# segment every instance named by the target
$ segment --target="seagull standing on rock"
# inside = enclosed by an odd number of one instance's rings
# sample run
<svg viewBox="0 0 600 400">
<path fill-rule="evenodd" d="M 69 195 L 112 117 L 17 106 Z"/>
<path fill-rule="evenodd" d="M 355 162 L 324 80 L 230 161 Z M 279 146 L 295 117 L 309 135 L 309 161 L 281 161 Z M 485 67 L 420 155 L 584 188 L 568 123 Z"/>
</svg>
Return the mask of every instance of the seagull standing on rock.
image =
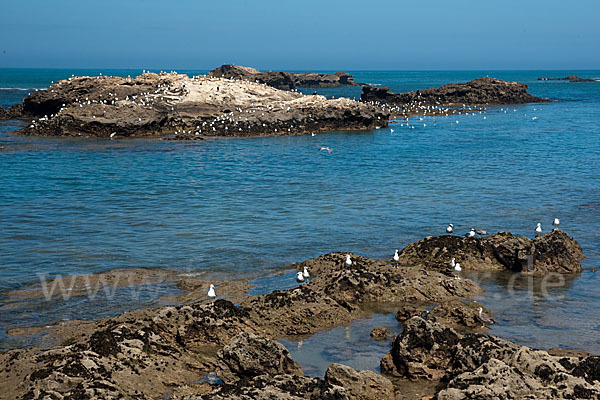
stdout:
<svg viewBox="0 0 600 400">
<path fill-rule="evenodd" d="M 210 298 L 215 298 L 216 296 L 215 289 L 214 291 L 214 286 L 215 285 L 211 284 L 210 285 L 207 296 Z"/>
<path fill-rule="evenodd" d="M 397 260 L 398 262 L 400 258 L 398 252 L 398 251 L 396 248 L 393 258 L 393 260 L 397 262 Z"/>
<path fill-rule="evenodd" d="M 351 266 L 353 262 L 352 261 L 350 255 L 346 255 L 346 259 L 345 262 L 346 266 Z"/>
<path fill-rule="evenodd" d="M 558 226 L 560 223 L 560 222 L 559 218 L 554 218 L 553 224 L 554 226 Z"/>
<path fill-rule="evenodd" d="M 537 223 L 537 225 L 535 229 L 535 237 L 537 237 L 542 234 L 542 232 L 541 223 Z"/>
<path fill-rule="evenodd" d="M 470 238 L 474 237 L 476 233 L 474 229 L 475 228 L 471 228 L 470 232 L 468 232 L 465 236 L 465 237 Z"/>
<path fill-rule="evenodd" d="M 297 273 L 297 277 L 296 278 L 297 282 L 303 282 L 304 280 L 303 272 L 302 271 L 298 271 Z"/>
<path fill-rule="evenodd" d="M 462 269 L 460 265 L 460 263 L 456 262 L 454 268 L 454 272 L 456 273 L 455 278 L 456 279 L 460 279 L 460 276 L 457 274 L 459 273 L 463 270 Z"/>
<path fill-rule="evenodd" d="M 305 278 L 309 278 L 310 276 L 310 275 L 306 266 L 304 266 L 303 271 L 303 277 Z"/>
<path fill-rule="evenodd" d="M 447 226 L 446 231 L 446 233 L 451 234 L 453 233 L 453 229 L 454 225 L 451 223 Z"/>
</svg>

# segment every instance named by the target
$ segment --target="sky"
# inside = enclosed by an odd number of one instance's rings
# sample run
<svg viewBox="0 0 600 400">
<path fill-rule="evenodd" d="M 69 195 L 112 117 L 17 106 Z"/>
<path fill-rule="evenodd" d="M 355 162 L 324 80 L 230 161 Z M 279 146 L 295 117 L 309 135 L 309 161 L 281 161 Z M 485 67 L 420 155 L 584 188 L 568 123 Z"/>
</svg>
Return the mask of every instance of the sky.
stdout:
<svg viewBox="0 0 600 400">
<path fill-rule="evenodd" d="M 503 0 L 441 0 L 419 1 L 387 0 L 253 0 L 206 1 L 199 0 L 0 0 L 0 67 L 199 69 L 211 69 L 223 64 L 239 64 L 265 70 L 446 70 L 509 69 L 600 69 L 600 0 Z"/>
</svg>

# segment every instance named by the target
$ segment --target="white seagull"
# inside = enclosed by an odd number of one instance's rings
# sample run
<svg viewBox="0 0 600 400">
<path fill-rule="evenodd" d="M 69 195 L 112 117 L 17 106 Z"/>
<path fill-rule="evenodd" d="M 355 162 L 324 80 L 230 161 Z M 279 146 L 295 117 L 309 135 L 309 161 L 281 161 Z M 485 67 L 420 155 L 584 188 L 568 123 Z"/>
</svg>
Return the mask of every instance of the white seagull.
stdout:
<svg viewBox="0 0 600 400">
<path fill-rule="evenodd" d="M 454 268 L 454 270 L 457 275 L 456 274 L 455 279 L 460 279 L 460 276 L 458 276 L 458 272 L 459 274 L 462 270 L 462 269 L 459 262 L 456 262 Z"/>
<path fill-rule="evenodd" d="M 352 261 L 350 255 L 346 255 L 346 258 L 345 263 L 347 266 L 351 266 L 353 262 Z"/>
<path fill-rule="evenodd" d="M 393 258 L 393 260 L 397 262 L 397 260 L 398 262 L 400 258 L 398 252 L 398 251 L 396 248 Z"/>
<path fill-rule="evenodd" d="M 465 237 L 470 238 L 474 237 L 476 233 L 474 229 L 475 228 L 471 228 L 470 232 L 468 232 L 465 236 Z"/>
<path fill-rule="evenodd" d="M 537 223 L 537 225 L 535 229 L 535 236 L 537 237 L 542 234 L 542 232 L 541 223 Z"/>
<path fill-rule="evenodd" d="M 309 278 L 310 276 L 308 270 L 306 266 L 304 266 L 303 273 L 303 277 L 305 278 Z"/>
<path fill-rule="evenodd" d="M 297 273 L 297 277 L 296 278 L 297 282 L 303 282 L 304 280 L 303 272 L 302 271 L 298 271 Z"/>
<path fill-rule="evenodd" d="M 454 269 L 456 264 L 455 260 L 454 256 L 448 264 L 449 267 L 453 269 Z"/>
<path fill-rule="evenodd" d="M 209 298 L 215 298 L 216 296 L 215 290 L 214 289 L 214 285 L 212 284 L 211 283 L 208 292 L 208 294 L 207 294 Z"/>
<path fill-rule="evenodd" d="M 554 226 L 558 226 L 560 223 L 560 222 L 559 218 L 554 218 L 553 224 Z"/>
<path fill-rule="evenodd" d="M 332 153 L 332 149 L 328 147 L 327 147 L 323 146 L 325 147 L 320 147 L 319 151 L 328 151 L 330 155 Z"/>
<path fill-rule="evenodd" d="M 453 232 L 453 228 L 454 226 L 451 222 L 446 229 L 446 233 L 450 234 Z"/>
</svg>

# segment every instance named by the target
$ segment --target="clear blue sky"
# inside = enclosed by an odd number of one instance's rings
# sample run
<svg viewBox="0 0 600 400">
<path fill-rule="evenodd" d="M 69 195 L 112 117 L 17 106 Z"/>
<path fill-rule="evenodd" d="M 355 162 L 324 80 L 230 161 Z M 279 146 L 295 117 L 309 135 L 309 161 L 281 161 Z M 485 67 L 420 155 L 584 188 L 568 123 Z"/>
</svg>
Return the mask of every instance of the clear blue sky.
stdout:
<svg viewBox="0 0 600 400">
<path fill-rule="evenodd" d="M 383 0 L 309 0 L 299 1 L 277 0 L 211 0 L 0 0 L 0 67 L 130 68 L 211 69 L 227 62 L 265 69 L 301 70 L 320 69 L 352 70 L 367 69 L 600 69 L 600 0 L 508 0 L 500 1 L 478 0 L 441 0 L 419 1 Z"/>
</svg>

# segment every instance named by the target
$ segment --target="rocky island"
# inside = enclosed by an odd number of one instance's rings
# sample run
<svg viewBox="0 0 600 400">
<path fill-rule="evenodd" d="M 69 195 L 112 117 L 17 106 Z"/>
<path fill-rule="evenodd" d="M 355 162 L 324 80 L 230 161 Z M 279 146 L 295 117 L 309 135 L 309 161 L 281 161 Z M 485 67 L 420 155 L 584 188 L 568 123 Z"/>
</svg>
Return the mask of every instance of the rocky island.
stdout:
<svg viewBox="0 0 600 400">
<path fill-rule="evenodd" d="M 599 81 L 597 79 L 587 78 L 582 78 L 576 75 L 568 75 L 568 76 L 560 78 L 544 77 L 539 77 L 538 80 L 545 81 L 560 81 L 579 82 L 595 82 Z"/>
<path fill-rule="evenodd" d="M 354 80 L 353 76 L 344 72 L 336 72 L 332 74 L 308 72 L 304 73 L 276 72 L 262 72 L 253 68 L 234 65 L 223 65 L 209 72 L 209 76 L 215 77 L 219 77 L 263 83 L 281 90 L 290 90 L 298 88 L 329 88 L 347 86 L 360 86 Z"/>
<path fill-rule="evenodd" d="M 63 343 L 50 349 L 20 349 L 0 353 L 0 379 L 6 383 L 0 399 L 146 399 L 165 398 L 185 400 L 216 399 L 399 399 L 406 398 L 403 379 L 419 380 L 430 386 L 435 399 L 501 398 L 597 398 L 600 393 L 599 358 L 580 352 L 536 351 L 481 332 L 492 320 L 488 310 L 478 303 L 464 301 L 482 292 L 478 284 L 466 278 L 457 279 L 449 269 L 428 267 L 429 253 L 409 250 L 425 246 L 410 244 L 402 253 L 405 258 L 376 260 L 349 253 L 332 253 L 293 265 L 295 271 L 309 268 L 312 278 L 297 287 L 256 296 L 232 293 L 226 284 L 219 285 L 217 291 L 231 297 L 210 299 L 200 294 L 181 305 L 134 311 L 96 322 L 73 322 L 61 327 Z M 303 337 L 365 316 L 373 302 L 400 307 L 397 318 L 404 328 L 380 363 L 383 376 L 372 371 L 357 371 L 341 364 L 331 364 L 323 378 L 307 377 L 285 348 L 273 340 L 282 337 Z M 546 254 L 544 265 L 547 271 L 560 271 L 565 257 L 571 262 L 581 258 L 577 242 L 556 230 L 533 240 Z M 484 247 L 501 254 L 514 246 L 516 235 L 491 236 Z M 481 246 L 457 243 L 449 244 L 465 258 L 478 256 Z M 437 305 L 429 312 L 417 306 L 425 303 Z M 437 253 L 447 262 L 448 253 Z M 205 288 L 208 282 L 197 283 Z"/>
<path fill-rule="evenodd" d="M 548 102 L 548 100 L 531 95 L 527 91 L 528 85 L 517 82 L 513 82 L 492 78 L 480 78 L 464 83 L 452 83 L 444 85 L 436 89 L 431 88 L 426 90 L 411 91 L 407 93 L 394 93 L 385 87 L 364 86 L 362 90 L 361 101 L 372 103 L 382 103 L 397 106 L 408 106 L 417 104 L 423 106 L 440 106 L 445 105 L 450 106 L 473 105 L 477 106 Z"/>
<path fill-rule="evenodd" d="M 190 77 L 184 74 L 170 73 L 145 73 L 136 77 L 97 76 L 93 77 L 74 77 L 54 83 L 48 89 L 35 92 L 26 97 L 21 104 L 0 112 L 0 118 L 18 118 L 29 122 L 19 133 L 27 135 L 102 137 L 106 138 L 133 137 L 150 137 L 184 139 L 196 139 L 209 136 L 239 137 L 269 135 L 290 135 L 340 129 L 369 129 L 388 125 L 389 114 L 381 108 L 344 98 L 330 99 L 317 95 L 304 95 L 299 93 L 279 90 L 261 83 L 204 76 Z"/>
</svg>

